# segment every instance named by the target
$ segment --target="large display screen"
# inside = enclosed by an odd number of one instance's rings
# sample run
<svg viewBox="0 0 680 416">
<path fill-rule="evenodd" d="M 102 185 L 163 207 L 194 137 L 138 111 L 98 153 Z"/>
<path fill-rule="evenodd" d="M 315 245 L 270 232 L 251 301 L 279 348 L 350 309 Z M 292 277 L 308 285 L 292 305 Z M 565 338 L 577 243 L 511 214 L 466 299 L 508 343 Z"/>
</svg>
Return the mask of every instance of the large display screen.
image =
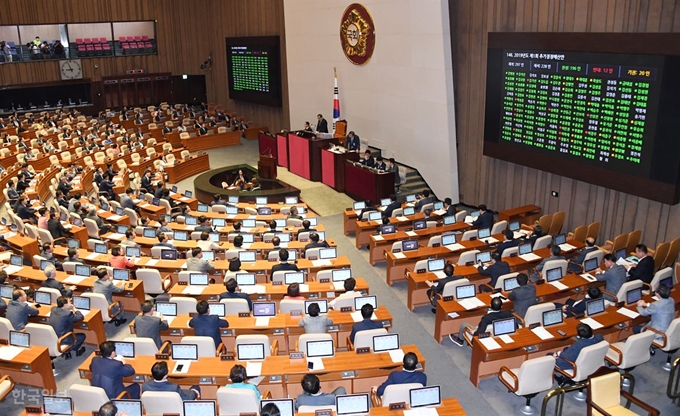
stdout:
<svg viewBox="0 0 680 416">
<path fill-rule="evenodd" d="M 678 199 L 677 185 L 680 162 L 680 146 L 669 128 L 677 131 L 680 106 L 675 98 L 680 91 L 677 74 L 680 69 L 680 57 L 671 54 L 643 53 L 623 38 L 616 42 L 613 35 L 593 34 L 590 43 L 568 41 L 572 36 L 583 37 L 583 34 L 535 34 L 534 40 L 523 35 L 491 33 L 489 39 L 484 154 L 498 158 L 668 203 L 676 203 Z"/>
<path fill-rule="evenodd" d="M 229 90 L 231 99 L 252 102 L 270 106 L 281 106 L 281 91 L 280 48 L 278 36 L 269 36 L 265 37 L 250 37 L 226 38 Z"/>
</svg>

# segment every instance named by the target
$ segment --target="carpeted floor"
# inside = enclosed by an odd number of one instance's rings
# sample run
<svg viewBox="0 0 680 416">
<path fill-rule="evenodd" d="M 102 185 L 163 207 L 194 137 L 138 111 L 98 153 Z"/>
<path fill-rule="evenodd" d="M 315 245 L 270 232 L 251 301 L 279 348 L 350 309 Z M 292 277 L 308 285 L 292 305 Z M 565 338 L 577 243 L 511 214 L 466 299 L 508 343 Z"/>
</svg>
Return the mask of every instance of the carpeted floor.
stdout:
<svg viewBox="0 0 680 416">
<path fill-rule="evenodd" d="M 395 320 L 392 332 L 399 333 L 402 344 L 417 344 L 427 361 L 426 366 L 429 384 L 441 384 L 443 397 L 456 397 L 461 403 L 467 414 L 488 416 L 520 414 L 518 409 L 525 400 L 510 393 L 495 378 L 484 379 L 476 389 L 468 380 L 471 349 L 458 347 L 446 339 L 441 346 L 433 339 L 434 316 L 427 307 L 422 307 L 411 313 L 406 307 L 407 296 L 405 283 L 388 287 L 385 283 L 385 265 L 369 266 L 367 250 L 356 251 L 353 237 L 344 237 L 342 227 L 342 211 L 353 202 L 347 196 L 339 194 L 324 185 L 307 181 L 289 173 L 284 169 L 279 168 L 279 178 L 302 190 L 302 199 L 323 216 L 320 221 L 326 228 L 327 234 L 336 240 L 341 254 L 348 256 L 351 261 L 354 276 L 364 277 L 381 305 L 386 305 Z M 633 372 L 636 378 L 635 394 L 641 399 L 656 406 L 663 415 L 679 414 L 678 410 L 665 395 L 668 373 L 659 369 L 659 364 L 666 359 L 665 354 L 659 353 L 648 363 L 637 368 Z M 247 142 L 242 145 L 210 151 L 211 168 L 243 163 L 257 166 L 257 146 L 255 142 Z M 37 390 L 19 386 L 0 406 L 0 416 L 20 414 L 25 404 L 36 404 L 29 399 L 38 397 Z M 83 382 L 76 370 L 77 366 L 84 361 L 85 356 L 67 361 L 59 359 L 54 362 L 59 374 L 56 380 L 61 393 L 66 394 L 69 385 Z M 586 415 L 586 406 L 568 396 L 564 403 L 563 415 Z M 128 326 L 117 327 L 106 325 L 108 339 L 123 339 L 128 333 Z M 193 189 L 193 177 L 179 183 L 180 189 Z M 533 401 L 539 408 L 544 395 L 540 394 Z M 89 347 L 86 356 L 94 350 Z M 129 321 L 135 317 L 128 313 Z"/>
</svg>

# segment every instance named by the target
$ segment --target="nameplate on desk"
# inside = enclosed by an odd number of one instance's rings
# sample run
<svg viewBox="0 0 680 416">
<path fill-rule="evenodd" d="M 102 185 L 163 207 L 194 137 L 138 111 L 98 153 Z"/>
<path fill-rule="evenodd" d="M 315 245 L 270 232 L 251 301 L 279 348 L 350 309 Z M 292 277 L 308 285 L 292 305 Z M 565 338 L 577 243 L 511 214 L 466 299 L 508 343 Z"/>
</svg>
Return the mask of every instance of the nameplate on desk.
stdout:
<svg viewBox="0 0 680 416">
<path fill-rule="evenodd" d="M 416 272 L 417 274 L 421 274 L 426 272 L 426 269 L 417 269 Z"/>
<path fill-rule="evenodd" d="M 240 317 L 250 317 L 250 313 L 248 312 L 239 312 L 238 315 Z"/>
<path fill-rule="evenodd" d="M 29 414 L 33 413 L 38 414 L 42 414 L 42 408 L 38 406 L 37 407 L 31 406 L 26 406 L 25 408 L 25 412 Z"/>
<path fill-rule="evenodd" d="M 488 338 L 490 335 L 490 333 L 488 332 L 483 332 L 479 334 L 478 337 L 480 339 Z"/>
<path fill-rule="evenodd" d="M 318 260 L 318 257 L 314 256 L 311 256 L 307 259 L 311 261 Z"/>
<path fill-rule="evenodd" d="M 439 247 L 442 245 L 439 243 L 435 243 L 431 246 L 435 248 L 437 247 Z"/>
<path fill-rule="evenodd" d="M 220 357 L 221 361 L 234 361 L 235 359 L 234 355 L 221 355 Z"/>
<path fill-rule="evenodd" d="M 155 354 L 155 358 L 158 360 L 168 360 L 169 358 L 169 354 Z"/>
<path fill-rule="evenodd" d="M 302 310 L 289 310 L 290 316 L 302 316 Z"/>
<path fill-rule="evenodd" d="M 545 280 L 544 279 L 540 279 L 534 284 L 539 285 L 541 285 L 545 283 Z"/>
<path fill-rule="evenodd" d="M 101 356 L 101 352 L 100 350 L 96 350 L 94 351 L 96 356 Z"/>
<path fill-rule="evenodd" d="M 386 321 L 382 321 L 381 323 L 383 327 L 389 327 L 391 325 L 389 320 L 384 320 Z"/>
<path fill-rule="evenodd" d="M 340 311 L 343 312 L 352 312 L 352 308 L 351 306 L 347 306 L 345 307 L 341 307 Z"/>
<path fill-rule="evenodd" d="M 344 210 L 348 212 L 353 211 L 353 208 L 347 208 Z"/>
<path fill-rule="evenodd" d="M 370 353 L 370 347 L 358 347 L 360 348 L 356 348 L 356 353 L 359 354 L 363 354 Z"/>
<path fill-rule="evenodd" d="M 534 323 L 529 325 L 529 329 L 533 329 L 539 327 L 540 325 L 540 323 Z"/>
<path fill-rule="evenodd" d="M 281 281 L 272 281 L 272 285 L 275 286 L 279 286 L 283 284 L 283 282 Z"/>
<path fill-rule="evenodd" d="M 338 332 L 339 330 L 339 325 L 331 325 L 327 326 L 327 332 Z"/>
<path fill-rule="evenodd" d="M 6 339 L 0 339 L 0 345 L 8 345 L 8 340 Z"/>
<path fill-rule="evenodd" d="M 399 402 L 395 403 L 391 403 L 389 406 L 389 410 L 391 411 L 396 410 L 401 410 L 405 409 L 406 405 L 405 402 Z"/>
<path fill-rule="evenodd" d="M 268 261 L 271 262 L 276 262 L 279 260 L 275 258 L 268 258 Z"/>
<path fill-rule="evenodd" d="M 454 300 L 454 296 L 452 295 L 448 295 L 450 296 L 444 296 L 443 299 L 444 302 L 452 301 Z"/>
<path fill-rule="evenodd" d="M 300 241 L 298 242 L 307 242 L 310 240 L 307 238 L 303 238 L 298 240 Z"/>
<path fill-rule="evenodd" d="M 443 226 L 443 222 L 437 222 L 436 225 L 436 227 L 441 227 Z"/>
<path fill-rule="evenodd" d="M 321 283 L 330 283 L 330 279 L 328 278 L 323 278 L 318 281 Z"/>
<path fill-rule="evenodd" d="M 517 257 L 518 255 L 518 253 L 514 252 L 510 254 L 511 259 L 513 257 Z"/>
<path fill-rule="evenodd" d="M 465 266 L 472 266 L 474 265 L 474 261 L 469 261 L 465 263 Z"/>
<path fill-rule="evenodd" d="M 398 248 L 394 249 L 391 251 L 394 253 L 400 253 L 402 250 Z"/>
<path fill-rule="evenodd" d="M 221 335 L 224 336 L 233 336 L 233 331 L 229 329 L 222 329 L 221 331 Z"/>
<path fill-rule="evenodd" d="M 189 316 L 192 317 L 196 316 L 197 313 L 195 312 L 189 312 Z"/>
<path fill-rule="evenodd" d="M 178 280 L 177 285 L 182 286 L 187 286 L 188 284 L 188 282 L 186 281 L 179 281 Z"/>
<path fill-rule="evenodd" d="M 304 352 L 290 352 L 289 355 L 290 360 L 300 360 L 304 359 Z"/>
<path fill-rule="evenodd" d="M 319 409 L 315 410 L 315 416 L 331 416 L 332 414 L 332 409 Z"/>
</svg>

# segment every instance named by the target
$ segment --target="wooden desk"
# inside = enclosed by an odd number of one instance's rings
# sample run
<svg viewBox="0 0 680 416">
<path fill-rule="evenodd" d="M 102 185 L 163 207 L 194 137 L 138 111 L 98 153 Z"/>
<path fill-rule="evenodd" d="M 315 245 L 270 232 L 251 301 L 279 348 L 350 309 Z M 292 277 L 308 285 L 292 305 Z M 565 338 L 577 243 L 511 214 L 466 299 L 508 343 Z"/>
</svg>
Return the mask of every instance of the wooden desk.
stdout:
<svg viewBox="0 0 680 416">
<path fill-rule="evenodd" d="M 241 131 L 230 131 L 230 132 L 215 134 L 208 134 L 201 136 L 180 139 L 183 147 L 193 153 L 197 151 L 236 145 L 240 144 Z"/>
<path fill-rule="evenodd" d="M 382 226 L 382 221 L 361 221 L 357 219 L 355 222 L 354 231 L 356 233 L 355 244 L 358 250 L 359 249 L 370 244 L 370 237 L 378 232 L 378 227 Z M 425 219 L 425 214 L 421 212 L 410 216 L 404 217 L 389 217 L 390 224 L 396 225 L 397 229 L 404 231 L 408 228 L 412 228 L 412 222 L 419 219 Z M 458 229 L 463 230 L 470 228 L 471 226 L 461 222 Z M 432 213 L 428 220 L 439 220 L 441 217 L 433 213 Z M 359 214 L 355 211 L 352 211 L 357 215 Z M 347 217 L 351 217 L 350 213 Z"/>
<path fill-rule="evenodd" d="M 187 161 L 176 160 L 175 164 L 163 167 L 165 171 L 168 175 L 168 182 L 175 184 L 184 179 L 210 169 L 209 158 L 208 154 L 202 154 L 197 156 L 193 156 Z"/>
<path fill-rule="evenodd" d="M 4 361 L 0 360 L 0 373 L 8 375 L 13 379 L 16 384 L 32 386 L 47 390 L 48 394 L 53 395 L 57 395 L 57 387 L 53 372 L 49 353 L 47 347 L 35 346 L 31 346 L 19 354 L 11 361 Z"/>
<path fill-rule="evenodd" d="M 107 340 L 101 312 L 99 309 L 91 309 L 89 313 L 85 315 L 83 320 L 74 324 L 74 331 L 77 333 L 82 333 L 86 335 L 85 343 L 94 346 L 98 348 L 99 344 Z M 29 321 L 34 323 L 49 324 L 49 319 L 48 314 L 54 305 L 49 306 L 43 305 L 39 310 L 39 314 L 34 317 L 30 317 Z"/>
<path fill-rule="evenodd" d="M 33 256 L 40 254 L 40 251 L 37 240 L 17 234 L 4 240 L 16 253 L 21 253 L 24 259 L 32 263 Z"/>
<path fill-rule="evenodd" d="M 541 216 L 542 211 L 541 207 L 534 205 L 527 205 L 497 212 L 498 213 L 498 221 L 502 221 L 504 220 L 510 222 L 514 221 L 518 221 L 523 224 L 528 225 L 533 225 L 536 220 Z"/>
<path fill-rule="evenodd" d="M 395 192 L 394 179 L 395 172 L 378 173 L 355 165 L 349 162 L 345 162 L 345 193 L 352 198 L 358 200 L 370 200 L 375 202 L 388 197 Z"/>
</svg>

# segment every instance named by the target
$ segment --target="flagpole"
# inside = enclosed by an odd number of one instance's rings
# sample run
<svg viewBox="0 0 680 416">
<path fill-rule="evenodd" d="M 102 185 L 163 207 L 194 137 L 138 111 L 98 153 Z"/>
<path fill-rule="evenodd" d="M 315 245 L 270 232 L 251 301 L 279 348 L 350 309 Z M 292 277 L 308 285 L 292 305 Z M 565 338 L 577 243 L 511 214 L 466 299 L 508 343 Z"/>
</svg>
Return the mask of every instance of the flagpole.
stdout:
<svg viewBox="0 0 680 416">
<path fill-rule="evenodd" d="M 336 129 L 336 124 L 340 117 L 340 106 L 339 101 L 338 86 L 337 67 L 333 67 L 334 71 L 334 91 L 333 114 L 333 124 L 332 129 L 334 134 Z"/>
</svg>

